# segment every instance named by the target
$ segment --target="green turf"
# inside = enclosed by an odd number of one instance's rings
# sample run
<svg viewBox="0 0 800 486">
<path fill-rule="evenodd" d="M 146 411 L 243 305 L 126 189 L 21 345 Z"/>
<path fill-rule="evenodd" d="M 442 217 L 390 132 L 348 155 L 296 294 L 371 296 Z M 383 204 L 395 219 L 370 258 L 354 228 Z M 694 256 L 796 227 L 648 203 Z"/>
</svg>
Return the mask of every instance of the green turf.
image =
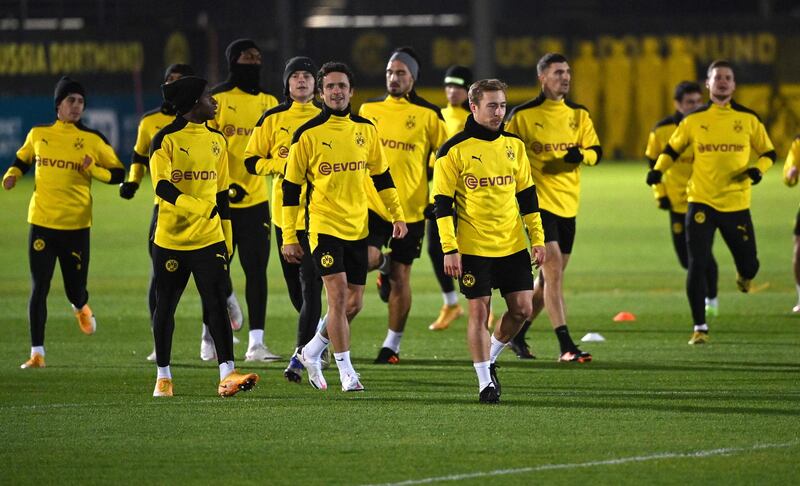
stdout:
<svg viewBox="0 0 800 486">
<path fill-rule="evenodd" d="M 326 373 L 332 388 L 326 392 L 284 382 L 281 363 L 251 366 L 243 362 L 244 344 L 237 345 L 238 366 L 262 374 L 256 390 L 230 399 L 216 398 L 217 366 L 199 361 L 200 302 L 191 283 L 179 307 L 173 359 L 176 398 L 152 399 L 155 367 L 143 359 L 152 350 L 145 296 L 149 270 L 145 239 L 152 200 L 147 187 L 132 201 L 119 200 L 116 189 L 96 184 L 89 291 L 99 325 L 96 336 L 82 336 L 69 309 L 57 270 L 49 300 L 46 370 L 19 370 L 29 351 L 26 307 L 29 290 L 26 211 L 32 185 L 30 178 L 2 196 L 0 260 L 0 324 L 0 483 L 166 483 L 363 484 L 450 477 L 471 484 L 621 484 L 789 484 L 800 478 L 800 437 L 798 422 L 800 320 L 789 312 L 796 299 L 791 270 L 792 227 L 799 194 L 783 187 L 776 167 L 755 190 L 753 210 L 762 267 L 756 284 L 770 286 L 750 296 L 735 291 L 733 261 L 718 236 L 715 252 L 720 263 L 720 317 L 711 322 L 712 345 L 694 348 L 686 344 L 691 331 L 683 274 L 672 251 L 666 214 L 654 208 L 642 165 L 608 163 L 584 170 L 584 191 L 575 252 L 565 282 L 570 328 L 577 339 L 590 330 L 606 336 L 606 343 L 584 345 L 596 358 L 590 365 L 556 364 L 557 343 L 546 318 L 537 319 L 530 335 L 538 361 L 521 363 L 509 351 L 500 357 L 503 403 L 496 407 L 477 405 L 476 382 L 465 343 L 465 318 L 441 334 L 426 329 L 442 303 L 426 257 L 414 266 L 414 301 L 398 367 L 371 365 L 385 333 L 385 310 L 370 284 L 364 310 L 353 325 L 353 357 L 368 391 L 355 395 L 340 393 L 335 369 Z M 270 264 L 267 344 L 287 357 L 294 345 L 295 315 L 287 299 L 274 251 Z M 636 313 L 636 323 L 613 323 L 611 317 L 621 310 Z M 238 264 L 234 266 L 234 286 L 243 296 L 243 276 Z"/>
</svg>

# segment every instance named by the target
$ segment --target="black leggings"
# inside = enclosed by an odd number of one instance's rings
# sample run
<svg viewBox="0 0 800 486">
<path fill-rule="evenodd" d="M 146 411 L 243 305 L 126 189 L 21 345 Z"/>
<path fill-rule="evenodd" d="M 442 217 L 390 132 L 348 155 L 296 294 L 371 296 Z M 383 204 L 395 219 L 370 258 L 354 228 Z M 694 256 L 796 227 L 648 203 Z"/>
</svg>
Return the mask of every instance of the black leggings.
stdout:
<svg viewBox="0 0 800 486">
<path fill-rule="evenodd" d="M 705 323 L 705 308 L 704 299 L 707 294 L 706 287 L 706 275 L 712 258 L 712 245 L 715 232 L 718 228 L 733 257 L 738 274 L 747 279 L 755 278 L 759 268 L 755 236 L 751 216 L 749 210 L 730 212 L 720 212 L 707 205 L 698 203 L 690 203 L 686 217 L 688 257 L 687 294 L 695 326 Z"/>
<path fill-rule="evenodd" d="M 32 285 L 28 311 L 32 346 L 43 346 L 47 316 L 47 299 L 57 258 L 59 262 L 67 298 L 78 310 L 88 302 L 87 279 L 90 255 L 90 229 L 68 230 L 60 230 L 31 225 L 29 236 L 29 261 Z"/>
<path fill-rule="evenodd" d="M 239 260 L 244 272 L 246 280 L 246 296 L 249 326 L 250 330 L 265 329 L 265 323 L 268 293 L 267 282 L 267 268 L 270 251 L 270 225 L 269 203 L 265 202 L 251 207 L 230 209 L 233 234 L 234 253 L 238 250 Z"/>
<path fill-rule="evenodd" d="M 174 318 L 178 303 L 191 275 L 193 275 L 202 303 L 204 318 L 213 339 L 219 363 L 234 361 L 232 335 L 226 303 L 228 292 L 228 257 L 224 241 L 196 250 L 173 250 L 162 248 L 154 244 L 152 248 L 152 259 L 156 300 L 153 318 L 153 332 L 156 354 L 156 360 L 159 367 L 169 366 L 171 358 L 172 338 L 175 326 Z"/>
<path fill-rule="evenodd" d="M 686 233 L 685 228 L 686 213 L 681 213 L 670 211 L 671 232 L 674 249 L 681 265 L 684 269 L 688 269 L 688 250 Z M 717 297 L 718 291 L 718 266 L 712 252 L 706 270 L 705 278 L 706 290 L 705 297 L 712 299 Z"/>
<path fill-rule="evenodd" d="M 315 334 L 319 319 L 321 315 L 321 296 L 323 288 L 322 280 L 315 267 L 305 231 L 298 231 L 297 235 L 304 252 L 300 265 L 287 263 L 279 249 L 283 246 L 282 229 L 276 226 L 276 236 L 279 252 L 279 256 L 290 297 L 293 304 L 299 313 L 298 321 L 296 347 L 301 347 L 308 343 Z M 295 299 L 300 301 L 298 306 Z"/>
<path fill-rule="evenodd" d="M 439 283 L 442 293 L 448 293 L 455 290 L 453 278 L 444 274 L 443 259 L 443 253 L 437 224 L 435 219 L 427 219 L 428 244 L 427 247 L 435 275 Z"/>
</svg>

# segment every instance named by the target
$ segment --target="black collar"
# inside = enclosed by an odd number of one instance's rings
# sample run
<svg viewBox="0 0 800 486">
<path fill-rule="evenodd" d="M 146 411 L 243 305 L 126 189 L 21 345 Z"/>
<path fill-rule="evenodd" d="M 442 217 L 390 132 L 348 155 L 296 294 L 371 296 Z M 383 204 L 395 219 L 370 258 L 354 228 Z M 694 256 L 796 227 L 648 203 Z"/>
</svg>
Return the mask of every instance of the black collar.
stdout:
<svg viewBox="0 0 800 486">
<path fill-rule="evenodd" d="M 323 103 L 322 111 L 326 115 L 330 115 L 344 117 L 350 115 L 351 111 L 351 106 L 349 103 L 345 109 L 340 111 L 334 110 L 327 105 Z"/>
<path fill-rule="evenodd" d="M 482 140 L 493 141 L 500 137 L 504 132 L 504 123 L 502 123 L 497 131 L 492 131 L 477 123 L 471 113 L 466 120 L 464 131 L 470 136 Z"/>
</svg>

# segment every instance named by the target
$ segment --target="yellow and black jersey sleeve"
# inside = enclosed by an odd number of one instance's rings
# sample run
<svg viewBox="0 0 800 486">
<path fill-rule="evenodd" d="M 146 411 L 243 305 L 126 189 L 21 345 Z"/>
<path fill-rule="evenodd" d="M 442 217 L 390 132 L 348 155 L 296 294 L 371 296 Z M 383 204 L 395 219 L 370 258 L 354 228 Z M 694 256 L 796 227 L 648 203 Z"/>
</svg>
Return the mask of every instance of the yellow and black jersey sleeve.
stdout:
<svg viewBox="0 0 800 486">
<path fill-rule="evenodd" d="M 516 137 L 503 135 L 492 141 L 479 139 L 463 132 L 448 140 L 439 152 L 434 170 L 433 188 L 437 221 L 444 253 L 458 252 L 465 254 L 489 257 L 500 257 L 509 255 L 526 248 L 526 244 L 517 196 L 522 195 L 520 201 L 527 214 L 539 211 L 535 202 L 535 189 L 523 143 Z M 538 228 L 532 228 L 536 244 L 543 244 L 543 234 L 540 221 Z M 459 227 L 454 231 L 454 215 Z"/>
<path fill-rule="evenodd" d="M 230 168 L 230 181 L 233 186 L 231 192 L 231 208 L 249 207 L 269 200 L 268 182 L 266 178 L 256 176 L 248 172 L 244 163 L 246 146 L 260 117 L 268 110 L 278 105 L 277 99 L 273 96 L 262 92 L 255 95 L 243 91 L 235 87 L 221 91 L 211 90 L 218 104 L 215 119 L 208 122 L 209 126 L 223 133 L 228 142 L 228 157 Z"/>
<path fill-rule="evenodd" d="M 229 184 L 228 171 L 228 157 L 225 138 L 218 132 L 210 129 L 204 124 L 189 123 L 184 118 L 177 118 L 174 122 L 159 132 L 153 140 L 150 158 L 154 191 L 159 198 L 158 217 L 154 241 L 160 247 L 177 250 L 195 250 L 226 240 L 221 218 L 228 218 L 227 188 Z"/>
<path fill-rule="evenodd" d="M 307 184 L 311 186 L 307 207 L 309 233 L 325 234 L 352 241 L 367 237 L 367 205 L 366 180 L 378 178 L 385 185 L 380 192 L 388 191 L 395 195 L 395 213 L 402 216 L 388 169 L 388 163 L 383 153 L 375 127 L 369 121 L 357 116 L 332 114 L 325 111 L 302 127 L 295 133 L 289 155 L 284 183 L 283 221 L 293 221 L 297 219 L 300 189 Z M 294 228 L 284 227 L 284 237 L 288 244 L 296 241 Z"/>
<path fill-rule="evenodd" d="M 733 101 L 723 106 L 709 103 L 685 117 L 670 138 L 669 143 L 657 160 L 655 169 L 665 172 L 670 169 L 683 151 L 690 148 L 693 156 L 693 170 L 687 186 L 688 201 L 708 204 L 719 211 L 728 212 L 749 209 L 751 197 L 751 182 L 745 173 L 750 166 L 751 151 L 755 151 L 757 158 L 755 165 L 763 174 L 772 164 L 777 156 L 763 124 L 755 113 Z"/>
<path fill-rule="evenodd" d="M 797 136 L 792 143 L 784 163 L 783 175 L 785 184 L 791 187 L 797 184 L 798 180 L 798 176 L 796 172 L 793 177 L 788 173 L 793 166 L 796 170 L 800 170 L 800 136 Z"/>
<path fill-rule="evenodd" d="M 263 176 L 271 175 L 273 177 L 271 206 L 272 214 L 272 223 L 283 229 L 282 206 L 282 182 L 293 134 L 301 126 L 316 116 L 322 111 L 318 102 L 299 103 L 289 100 L 265 112 L 257 124 L 245 150 L 244 163 L 247 170 L 250 174 Z M 301 207 L 295 226 L 297 230 L 305 228 L 305 210 Z M 305 195 L 305 188 L 301 188 L 301 201 Z"/>
<path fill-rule="evenodd" d="M 168 125 L 174 120 L 175 116 L 164 113 L 161 109 L 154 109 L 144 114 L 139 123 L 137 130 L 137 136 L 133 150 L 131 164 L 127 181 L 139 184 L 147 170 L 149 163 L 149 158 L 150 146 L 153 139 L 157 132 Z"/>
<path fill-rule="evenodd" d="M 394 182 L 401 200 L 403 212 L 408 222 L 424 221 L 424 210 L 428 203 L 428 173 L 430 157 L 446 140 L 446 129 L 439 109 L 418 96 L 410 95 L 406 97 L 396 98 L 387 95 L 379 99 L 364 103 L 361 107 L 359 114 L 373 123 L 377 129 L 381 146 L 386 155 Z M 368 181 L 369 208 L 386 221 L 391 221 L 391 215 L 387 212 L 383 201 Z"/>
<path fill-rule="evenodd" d="M 687 184 L 692 172 L 693 153 L 690 147 L 682 152 L 674 165 L 663 175 L 662 182 L 653 186 L 655 198 L 668 197 L 672 211 L 680 213 L 686 213 L 688 208 Z M 659 155 L 664 151 L 672 134 L 682 119 L 681 113 L 676 113 L 658 122 L 650 134 L 647 148 L 645 153 L 651 168 L 654 168 Z"/>
<path fill-rule="evenodd" d="M 506 131 L 519 135 L 525 143 L 528 157 L 531 162 L 533 178 L 536 184 L 541 208 L 563 217 L 576 217 L 579 206 L 581 165 L 596 165 L 601 160 L 602 151 L 594 126 L 588 111 L 585 107 L 565 100 L 551 100 L 542 95 L 515 108 L 512 112 L 506 125 Z M 583 159 L 581 164 L 564 162 L 567 151 L 573 147 L 578 147 Z"/>
<path fill-rule="evenodd" d="M 27 135 L 24 144 L 17 152 L 15 161 L 5 174 L 21 177 L 32 165 L 36 166 L 34 191 L 29 205 L 28 218 L 29 223 L 50 228 L 69 230 L 91 227 L 92 200 L 91 195 L 91 178 L 110 184 L 120 183 L 124 178 L 124 168 L 113 149 L 103 135 L 86 127 L 80 123 L 74 124 L 57 121 L 51 124 L 34 127 Z M 84 156 L 89 156 L 93 162 L 89 169 L 82 170 Z"/>
</svg>

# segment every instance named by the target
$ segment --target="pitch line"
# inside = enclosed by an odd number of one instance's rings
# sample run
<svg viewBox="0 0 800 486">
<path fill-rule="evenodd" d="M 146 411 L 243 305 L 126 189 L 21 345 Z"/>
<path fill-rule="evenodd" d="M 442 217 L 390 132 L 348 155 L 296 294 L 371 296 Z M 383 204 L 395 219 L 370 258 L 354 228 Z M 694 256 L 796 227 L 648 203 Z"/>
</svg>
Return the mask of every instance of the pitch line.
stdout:
<svg viewBox="0 0 800 486">
<path fill-rule="evenodd" d="M 491 471 L 479 472 L 415 479 L 398 482 L 366 485 L 367 486 L 401 486 L 434 483 L 435 482 L 455 481 L 478 478 L 510 475 L 543 471 L 572 469 L 602 466 L 618 465 L 622 464 L 680 458 L 700 458 L 738 454 L 768 449 L 786 448 L 798 445 L 798 440 L 786 443 L 768 444 L 756 444 L 750 447 L 738 448 L 723 448 L 682 453 L 676 452 L 658 453 L 649 455 L 626 457 L 614 459 L 578 463 L 546 464 L 537 466 L 509 469 L 500 469 Z"/>
</svg>

